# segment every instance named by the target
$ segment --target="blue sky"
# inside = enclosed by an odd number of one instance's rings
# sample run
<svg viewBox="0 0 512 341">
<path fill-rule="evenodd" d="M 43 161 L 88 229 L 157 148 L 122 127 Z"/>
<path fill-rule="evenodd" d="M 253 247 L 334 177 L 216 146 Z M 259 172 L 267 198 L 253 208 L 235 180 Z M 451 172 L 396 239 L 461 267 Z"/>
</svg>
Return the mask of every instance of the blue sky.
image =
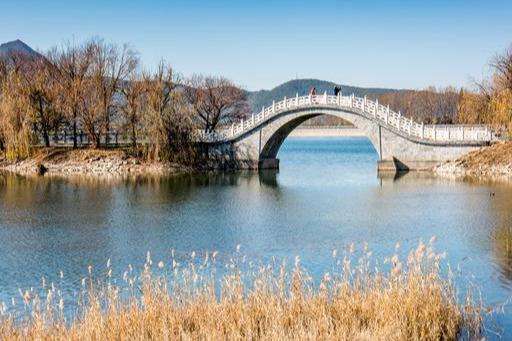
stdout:
<svg viewBox="0 0 512 341">
<path fill-rule="evenodd" d="M 195 73 L 220 74 L 232 79 L 249 90 L 273 87 L 292 78 L 319 78 L 350 85 L 407 88 L 421 88 L 426 86 L 469 85 L 472 77 L 480 78 L 488 72 L 486 65 L 492 56 L 512 44 L 512 1 L 435 0 L 431 1 L 277 1 L 259 0 L 249 1 L 235 0 L 203 1 L 196 0 L 166 1 L 90 0 L 86 1 L 56 0 L 0 0 L 0 43 L 20 38 L 34 48 L 43 50 L 67 40 L 81 40 L 97 35 L 108 41 L 130 44 L 139 51 L 144 64 L 152 68 L 163 57 L 185 76 Z"/>
</svg>

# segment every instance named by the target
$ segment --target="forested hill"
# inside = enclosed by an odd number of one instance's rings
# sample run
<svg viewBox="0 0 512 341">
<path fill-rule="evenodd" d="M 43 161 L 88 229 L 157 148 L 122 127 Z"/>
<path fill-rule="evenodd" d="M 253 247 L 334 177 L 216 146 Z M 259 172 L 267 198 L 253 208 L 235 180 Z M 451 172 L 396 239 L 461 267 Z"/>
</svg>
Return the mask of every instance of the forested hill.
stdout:
<svg viewBox="0 0 512 341">
<path fill-rule="evenodd" d="M 399 92 L 401 90 L 382 88 L 363 88 L 337 84 L 332 82 L 315 79 L 295 79 L 282 84 L 270 90 L 264 90 L 249 92 L 248 93 L 249 102 L 253 112 L 257 112 L 261 110 L 262 107 L 271 105 L 273 100 L 277 101 L 281 100 L 285 97 L 295 97 L 297 93 L 301 96 L 307 94 L 312 87 L 315 87 L 318 94 L 323 94 L 326 90 L 328 94 L 333 94 L 334 88 L 336 86 L 341 86 L 342 92 L 344 94 L 350 94 L 354 93 L 357 96 L 362 97 L 366 95 L 370 97 L 379 96 L 383 94 Z"/>
</svg>

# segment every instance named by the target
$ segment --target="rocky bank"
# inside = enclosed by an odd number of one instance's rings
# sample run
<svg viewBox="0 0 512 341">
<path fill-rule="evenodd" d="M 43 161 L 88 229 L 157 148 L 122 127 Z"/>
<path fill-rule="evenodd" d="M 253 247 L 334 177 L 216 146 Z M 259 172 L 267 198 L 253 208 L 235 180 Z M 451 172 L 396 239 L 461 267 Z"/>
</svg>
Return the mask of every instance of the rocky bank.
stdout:
<svg viewBox="0 0 512 341">
<path fill-rule="evenodd" d="M 8 171 L 24 175 L 42 174 L 49 175 L 90 175 L 95 176 L 110 175 L 135 175 L 150 174 L 155 175 L 176 173 L 184 171 L 183 167 L 157 162 L 146 162 L 122 149 L 103 150 L 81 149 L 74 150 L 67 148 L 38 149 L 31 158 L 17 162 L 11 162 L 0 157 L 0 170 Z"/>
<path fill-rule="evenodd" d="M 480 178 L 501 179 L 512 180 L 512 140 L 505 142 L 500 142 L 470 153 L 454 161 L 443 163 L 434 168 L 435 173 L 443 176 L 452 177 L 467 177 L 467 176 Z"/>
</svg>

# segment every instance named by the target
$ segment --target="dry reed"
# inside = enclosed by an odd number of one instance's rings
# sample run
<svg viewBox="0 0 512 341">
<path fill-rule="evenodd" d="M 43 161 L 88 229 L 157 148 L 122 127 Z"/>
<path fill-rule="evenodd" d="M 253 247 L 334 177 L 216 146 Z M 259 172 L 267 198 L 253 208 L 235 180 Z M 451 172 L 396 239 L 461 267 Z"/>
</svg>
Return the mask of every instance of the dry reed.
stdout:
<svg viewBox="0 0 512 341">
<path fill-rule="evenodd" d="M 482 322 L 480 306 L 474 303 L 469 294 L 460 302 L 449 275 L 443 276 L 439 266 L 443 255 L 435 253 L 431 245 L 420 243 L 403 263 L 396 254 L 378 265 L 366 247 L 356 257 L 352 246 L 339 256 L 333 251 L 333 271 L 325 274 L 321 280 L 315 281 L 301 268 L 299 259 L 289 267 L 283 264 L 254 265 L 241 256 L 227 261 L 222 275 L 218 275 L 218 254 L 193 255 L 186 265 L 180 265 L 174 256 L 166 263 L 153 264 L 149 256 L 142 272 L 137 275 L 130 266 L 123 276 L 123 285 L 114 285 L 110 278 L 112 272 L 109 260 L 106 270 L 106 278 L 100 286 L 92 274 L 82 282 L 83 292 L 76 315 L 71 321 L 66 321 L 63 301 L 58 290 L 51 284 L 44 298 L 29 292 L 21 293 L 30 314 L 20 321 L 11 313 L 4 313 L 0 326 L 0 339 L 75 340 L 168 339 L 291 339 L 424 340 L 455 339 L 461 336 L 472 337 L 479 335 Z"/>
</svg>

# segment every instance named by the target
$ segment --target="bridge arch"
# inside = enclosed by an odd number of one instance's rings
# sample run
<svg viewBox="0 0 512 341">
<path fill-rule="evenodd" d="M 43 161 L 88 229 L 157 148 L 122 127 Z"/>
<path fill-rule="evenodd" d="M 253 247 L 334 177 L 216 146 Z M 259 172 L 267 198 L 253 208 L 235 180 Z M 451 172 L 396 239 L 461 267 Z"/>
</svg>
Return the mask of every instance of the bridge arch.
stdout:
<svg viewBox="0 0 512 341">
<path fill-rule="evenodd" d="M 432 125 L 428 126 L 405 117 L 376 102 L 352 96 L 329 96 L 325 94 L 285 99 L 264 109 L 260 112 L 222 132 L 202 137 L 205 143 L 213 145 L 221 159 L 235 163 L 237 168 L 277 168 L 279 164 L 277 157 L 279 149 L 286 138 L 295 128 L 308 119 L 321 115 L 329 115 L 339 117 L 359 128 L 370 140 L 379 156 L 379 169 L 427 169 L 440 162 L 455 159 L 465 153 L 490 143 L 494 137 L 487 126 L 468 126 L 456 125 L 444 126 Z"/>
<path fill-rule="evenodd" d="M 362 131 L 364 135 L 368 138 L 377 152 L 379 154 L 379 148 L 378 141 L 372 128 L 373 123 L 366 120 L 358 119 L 354 113 L 347 112 L 329 109 L 317 109 L 310 111 L 297 111 L 291 112 L 272 123 L 273 126 L 269 126 L 262 142 L 264 143 L 259 154 L 259 160 L 272 159 L 276 158 L 281 146 L 292 131 L 308 120 L 322 115 L 338 117 L 350 123 Z"/>
<path fill-rule="evenodd" d="M 324 114 L 312 114 L 310 115 L 305 115 L 291 120 L 287 123 L 277 129 L 273 135 L 268 139 L 260 152 L 259 159 L 260 161 L 266 159 L 276 159 L 281 146 L 292 131 L 305 122 L 312 118 L 319 116 Z"/>
<path fill-rule="evenodd" d="M 364 135 L 369 139 L 380 158 L 382 144 L 379 138 L 379 131 L 380 127 L 371 120 L 358 114 L 359 113 L 339 109 L 327 108 L 311 108 L 313 109 L 291 110 L 283 113 L 270 122 L 267 126 L 263 127 L 259 143 L 261 147 L 258 154 L 258 162 L 261 168 L 274 168 L 278 166 L 277 156 L 280 148 L 291 132 L 303 123 L 309 119 L 323 115 L 338 117 L 350 123 L 363 132 Z"/>
</svg>

